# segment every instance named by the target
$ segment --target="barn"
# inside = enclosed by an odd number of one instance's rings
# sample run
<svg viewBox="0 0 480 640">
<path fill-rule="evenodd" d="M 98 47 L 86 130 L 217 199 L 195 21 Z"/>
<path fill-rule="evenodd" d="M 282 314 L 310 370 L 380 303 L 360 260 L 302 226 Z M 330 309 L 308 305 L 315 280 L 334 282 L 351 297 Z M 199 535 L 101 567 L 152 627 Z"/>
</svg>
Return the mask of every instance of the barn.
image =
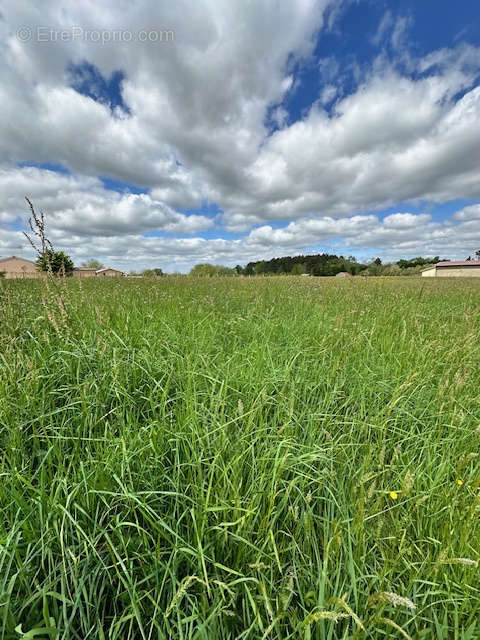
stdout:
<svg viewBox="0 0 480 640">
<path fill-rule="evenodd" d="M 122 271 L 112 268 L 108 267 L 99 269 L 82 267 L 74 267 L 72 274 L 75 277 L 85 278 L 96 277 L 120 277 L 126 275 Z"/>
<path fill-rule="evenodd" d="M 39 271 L 35 262 L 15 256 L 0 259 L 0 276 L 10 279 L 19 278 L 45 278 L 48 274 Z M 120 277 L 126 275 L 122 271 L 112 268 L 105 268 L 99 269 L 79 267 L 73 269 L 72 276 L 86 278 L 91 277 Z"/>
<path fill-rule="evenodd" d="M 73 270 L 72 275 L 75 277 L 87 278 L 90 277 L 96 277 L 98 271 L 94 268 L 76 267 Z"/>
<path fill-rule="evenodd" d="M 480 277 L 480 261 L 443 261 L 427 267 L 421 271 L 422 277 Z"/>
<path fill-rule="evenodd" d="M 125 275 L 122 271 L 112 268 L 104 268 L 96 271 L 97 278 L 98 277 L 121 277 Z"/>
<path fill-rule="evenodd" d="M 3 273 L 3 277 L 10 279 L 21 278 L 39 278 L 43 277 L 43 274 L 39 272 L 35 263 L 29 260 L 20 257 L 13 256 L 1 259 L 0 260 L 0 272 Z"/>
</svg>

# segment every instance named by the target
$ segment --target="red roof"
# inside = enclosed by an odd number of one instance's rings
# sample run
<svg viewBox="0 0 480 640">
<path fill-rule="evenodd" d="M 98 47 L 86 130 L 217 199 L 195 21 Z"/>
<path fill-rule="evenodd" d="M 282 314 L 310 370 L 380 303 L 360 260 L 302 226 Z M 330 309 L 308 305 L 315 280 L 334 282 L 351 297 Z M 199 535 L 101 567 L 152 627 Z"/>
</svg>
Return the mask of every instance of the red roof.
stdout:
<svg viewBox="0 0 480 640">
<path fill-rule="evenodd" d="M 480 261 L 474 260 L 470 260 L 472 261 L 444 261 L 436 263 L 437 264 L 433 266 L 439 267 L 450 266 L 480 266 Z"/>
</svg>

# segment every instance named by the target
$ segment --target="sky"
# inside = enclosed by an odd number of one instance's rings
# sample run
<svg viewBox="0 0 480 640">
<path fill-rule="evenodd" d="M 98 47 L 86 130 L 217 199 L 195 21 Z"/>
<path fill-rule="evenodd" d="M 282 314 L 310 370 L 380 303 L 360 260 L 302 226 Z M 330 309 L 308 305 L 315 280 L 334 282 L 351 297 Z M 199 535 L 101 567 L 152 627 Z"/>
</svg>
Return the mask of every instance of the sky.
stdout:
<svg viewBox="0 0 480 640">
<path fill-rule="evenodd" d="M 0 256 L 33 257 L 22 233 L 29 219 L 25 195 L 46 215 L 49 235 L 55 248 L 69 253 L 77 265 L 91 258 L 127 271 L 158 267 L 167 272 L 187 272 L 194 264 L 208 262 L 230 266 L 280 256 L 324 252 L 355 256 L 363 262 L 379 256 L 384 262 L 421 255 L 463 260 L 480 248 L 480 3 L 476 0 L 264 0 L 178 0 L 171 2 L 152 0 L 42 0 L 2 0 L 0 12 Z"/>
</svg>

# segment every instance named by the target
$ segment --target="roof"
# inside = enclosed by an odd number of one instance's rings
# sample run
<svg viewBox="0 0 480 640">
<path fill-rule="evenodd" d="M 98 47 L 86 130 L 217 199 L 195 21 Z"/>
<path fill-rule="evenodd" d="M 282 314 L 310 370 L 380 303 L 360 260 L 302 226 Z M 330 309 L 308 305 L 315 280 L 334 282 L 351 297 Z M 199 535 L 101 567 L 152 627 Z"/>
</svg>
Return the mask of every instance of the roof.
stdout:
<svg viewBox="0 0 480 640">
<path fill-rule="evenodd" d="M 25 262 L 27 262 L 31 264 L 36 264 L 32 261 L 21 257 L 14 256 L 10 256 L 5 258 L 0 258 L 0 262 L 4 262 L 8 260 L 14 259 L 21 260 Z"/>
<path fill-rule="evenodd" d="M 474 260 L 468 261 L 442 261 L 435 264 L 431 264 L 421 269 L 421 272 L 436 268 L 437 267 L 457 267 L 461 266 L 474 267 L 480 267 L 480 261 Z"/>
<path fill-rule="evenodd" d="M 119 273 L 123 273 L 123 272 L 117 269 L 109 267 L 105 268 L 104 268 L 96 270 L 96 273 L 100 273 L 104 271 L 115 271 Z"/>
<path fill-rule="evenodd" d="M 436 267 L 458 266 L 479 266 L 480 268 L 480 261 L 475 260 L 471 260 L 469 261 L 444 261 L 436 263 Z"/>
</svg>

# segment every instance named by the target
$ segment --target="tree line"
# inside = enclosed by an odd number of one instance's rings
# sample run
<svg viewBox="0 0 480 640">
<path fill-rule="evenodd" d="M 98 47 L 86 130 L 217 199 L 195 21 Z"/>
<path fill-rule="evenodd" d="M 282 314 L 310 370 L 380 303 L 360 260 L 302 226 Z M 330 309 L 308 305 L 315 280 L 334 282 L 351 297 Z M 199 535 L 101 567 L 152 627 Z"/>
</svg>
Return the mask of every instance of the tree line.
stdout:
<svg viewBox="0 0 480 640">
<path fill-rule="evenodd" d="M 377 258 L 368 263 L 361 263 L 353 256 L 345 257 L 341 255 L 324 253 L 307 255 L 287 256 L 266 260 L 252 261 L 244 266 L 238 265 L 233 268 L 205 263 L 195 265 L 189 273 L 194 276 L 203 277 L 245 275 L 291 275 L 334 276 L 343 271 L 353 276 L 361 274 L 366 275 L 413 275 L 429 264 L 434 264 L 440 260 L 439 255 L 432 258 L 417 257 L 409 260 L 403 259 L 396 262 L 383 264 L 381 259 Z"/>
</svg>

